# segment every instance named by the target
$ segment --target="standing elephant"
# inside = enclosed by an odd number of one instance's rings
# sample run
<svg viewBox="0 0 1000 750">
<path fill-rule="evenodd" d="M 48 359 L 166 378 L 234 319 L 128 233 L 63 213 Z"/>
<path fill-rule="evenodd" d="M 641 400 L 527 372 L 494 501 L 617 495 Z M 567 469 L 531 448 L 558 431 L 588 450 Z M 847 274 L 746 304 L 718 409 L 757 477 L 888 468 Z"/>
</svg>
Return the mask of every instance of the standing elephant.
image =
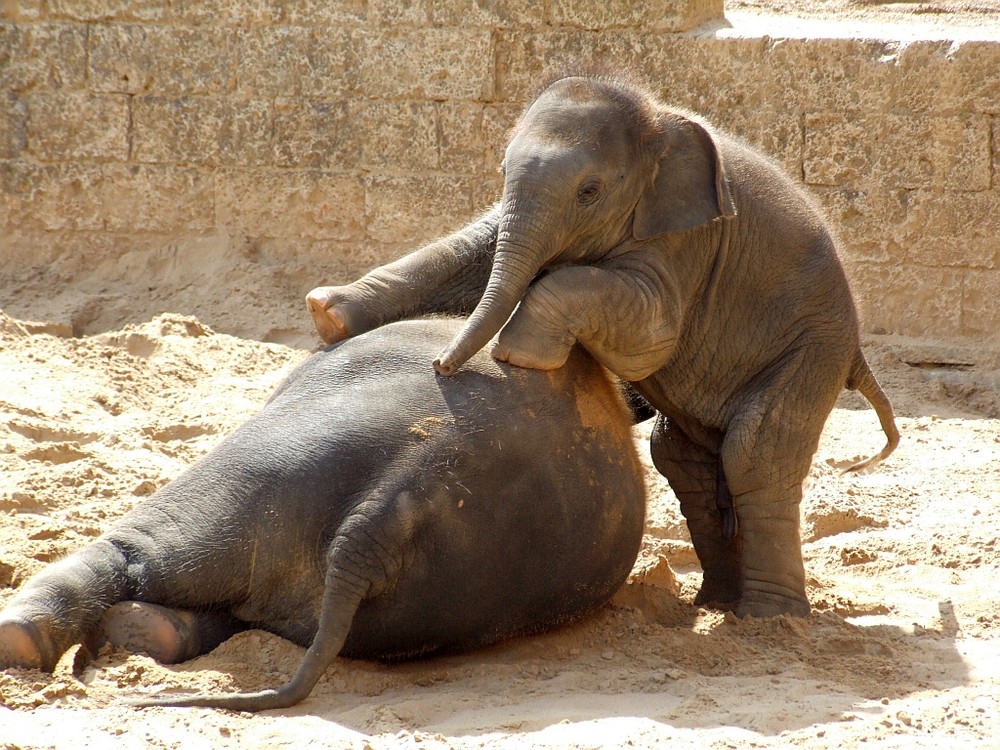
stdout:
<svg viewBox="0 0 1000 750">
<path fill-rule="evenodd" d="M 322 338 L 333 342 L 406 315 L 435 311 L 471 313 L 467 324 L 433 362 L 439 373 L 449 376 L 491 339 L 493 357 L 528 368 L 557 369 L 577 341 L 611 371 L 630 383 L 660 413 L 651 441 L 652 458 L 679 498 L 705 576 L 695 603 L 732 606 L 738 615 L 808 614 L 799 531 L 801 489 L 826 420 L 842 388 L 859 389 L 875 407 L 889 442 L 878 455 L 852 468 L 871 466 L 888 455 L 899 442 L 891 407 L 861 352 L 857 314 L 832 234 L 809 197 L 768 159 L 740 140 L 717 131 L 697 116 L 664 106 L 635 85 L 609 78 L 569 77 L 555 81 L 529 106 L 514 129 L 501 168 L 505 176 L 502 202 L 465 229 L 374 271 L 348 286 L 317 288 L 306 299 Z"/>
<path fill-rule="evenodd" d="M 173 663 L 207 652 L 238 630 L 261 627 L 308 648 L 296 675 L 283 687 L 250 694 L 167 697 L 155 705 L 199 705 L 251 711 L 289 706 L 305 698 L 335 657 L 395 659 L 470 648 L 565 623 L 605 603 L 629 575 L 641 544 L 645 506 L 644 482 L 631 431 L 632 422 L 616 383 L 579 347 L 559 372 L 539 372 L 503 365 L 480 353 L 455 378 L 439 378 L 425 363 L 460 330 L 458 320 L 403 321 L 335 345 L 309 358 L 285 380 L 262 410 L 197 463 L 119 520 L 104 536 L 32 577 L 0 613 L 0 669 L 23 665 L 51 670 L 66 650 L 83 640 L 89 653 L 104 639 Z"/>
</svg>

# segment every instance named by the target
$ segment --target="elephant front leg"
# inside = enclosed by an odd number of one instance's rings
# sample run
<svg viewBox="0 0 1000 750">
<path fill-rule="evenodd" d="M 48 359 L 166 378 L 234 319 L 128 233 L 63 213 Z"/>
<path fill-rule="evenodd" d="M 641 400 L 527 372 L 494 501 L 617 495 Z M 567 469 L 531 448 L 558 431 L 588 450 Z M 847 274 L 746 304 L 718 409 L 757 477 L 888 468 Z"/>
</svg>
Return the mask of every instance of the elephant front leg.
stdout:
<svg viewBox="0 0 1000 750">
<path fill-rule="evenodd" d="M 659 415 L 651 436 L 650 450 L 655 467 L 665 476 L 678 499 L 703 571 L 703 581 L 694 603 L 698 605 L 712 605 L 730 609 L 737 606 L 742 594 L 742 558 L 741 541 L 737 534 L 736 518 L 717 453 L 695 442 L 670 419 Z"/>
<path fill-rule="evenodd" d="M 579 343 L 604 366 L 622 379 L 635 382 L 644 379 L 664 365 L 672 350 L 676 336 L 676 322 L 667 314 L 664 298 L 653 281 L 631 272 L 584 266 L 569 266 L 550 272 L 534 282 L 498 336 L 492 350 L 493 357 L 518 366 L 545 370 L 556 369 L 564 364 L 573 345 Z"/>
<path fill-rule="evenodd" d="M 318 287 L 307 294 L 306 305 L 318 332 L 325 343 L 332 343 L 405 318 L 438 313 L 462 315 L 472 311 L 485 290 L 495 252 L 499 211 L 495 208 L 478 221 L 442 240 L 432 243 L 388 264 L 377 268 L 350 284 Z"/>
</svg>

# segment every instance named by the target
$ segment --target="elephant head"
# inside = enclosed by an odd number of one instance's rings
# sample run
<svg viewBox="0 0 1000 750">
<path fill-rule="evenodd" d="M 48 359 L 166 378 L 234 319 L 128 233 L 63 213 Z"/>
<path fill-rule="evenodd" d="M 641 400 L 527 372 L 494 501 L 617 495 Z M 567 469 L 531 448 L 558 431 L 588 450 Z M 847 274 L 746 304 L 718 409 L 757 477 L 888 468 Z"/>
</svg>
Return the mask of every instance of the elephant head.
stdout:
<svg viewBox="0 0 1000 750">
<path fill-rule="evenodd" d="M 558 80 L 543 91 L 517 123 L 501 166 L 505 179 L 495 256 L 489 280 L 481 300 L 465 325 L 433 364 L 440 374 L 451 375 L 502 328 L 540 270 L 556 264 L 587 264 L 600 260 L 631 239 L 645 240 L 667 232 L 682 232 L 735 213 L 725 169 L 711 129 L 698 118 L 660 106 L 653 99 L 613 80 L 573 77 Z"/>
</svg>

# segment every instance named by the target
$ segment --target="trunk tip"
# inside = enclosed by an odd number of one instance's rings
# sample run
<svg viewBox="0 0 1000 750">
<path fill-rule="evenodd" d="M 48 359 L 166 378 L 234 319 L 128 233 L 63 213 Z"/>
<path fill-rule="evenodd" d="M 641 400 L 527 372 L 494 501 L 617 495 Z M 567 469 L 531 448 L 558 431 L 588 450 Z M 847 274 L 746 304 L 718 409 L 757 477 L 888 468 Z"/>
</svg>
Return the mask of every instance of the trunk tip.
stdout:
<svg viewBox="0 0 1000 750">
<path fill-rule="evenodd" d="M 442 357 L 438 357 L 433 362 L 433 366 L 437 373 L 445 377 L 450 377 L 454 375 L 458 368 L 453 364 L 447 361 Z"/>
</svg>

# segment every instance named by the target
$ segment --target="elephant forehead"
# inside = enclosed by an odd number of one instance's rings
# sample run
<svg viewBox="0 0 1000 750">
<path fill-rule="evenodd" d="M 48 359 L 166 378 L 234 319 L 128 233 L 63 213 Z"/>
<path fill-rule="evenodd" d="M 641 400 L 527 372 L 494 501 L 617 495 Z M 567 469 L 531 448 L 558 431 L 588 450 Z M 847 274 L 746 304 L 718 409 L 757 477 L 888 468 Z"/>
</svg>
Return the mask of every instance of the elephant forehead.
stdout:
<svg viewBox="0 0 1000 750">
<path fill-rule="evenodd" d="M 561 178 L 570 179 L 582 166 L 579 153 L 580 144 L 567 144 L 565 140 L 542 137 L 529 136 L 515 138 L 508 147 L 505 159 L 506 173 L 508 181 L 512 179 L 516 180 L 518 176 L 544 174 L 551 178 Z"/>
<path fill-rule="evenodd" d="M 528 111 L 521 124 L 518 134 L 557 143 L 568 145 L 588 144 L 595 145 L 608 141 L 615 132 L 614 121 L 607 109 L 606 105 L 596 101 L 579 102 L 552 99 L 539 101 Z"/>
</svg>

